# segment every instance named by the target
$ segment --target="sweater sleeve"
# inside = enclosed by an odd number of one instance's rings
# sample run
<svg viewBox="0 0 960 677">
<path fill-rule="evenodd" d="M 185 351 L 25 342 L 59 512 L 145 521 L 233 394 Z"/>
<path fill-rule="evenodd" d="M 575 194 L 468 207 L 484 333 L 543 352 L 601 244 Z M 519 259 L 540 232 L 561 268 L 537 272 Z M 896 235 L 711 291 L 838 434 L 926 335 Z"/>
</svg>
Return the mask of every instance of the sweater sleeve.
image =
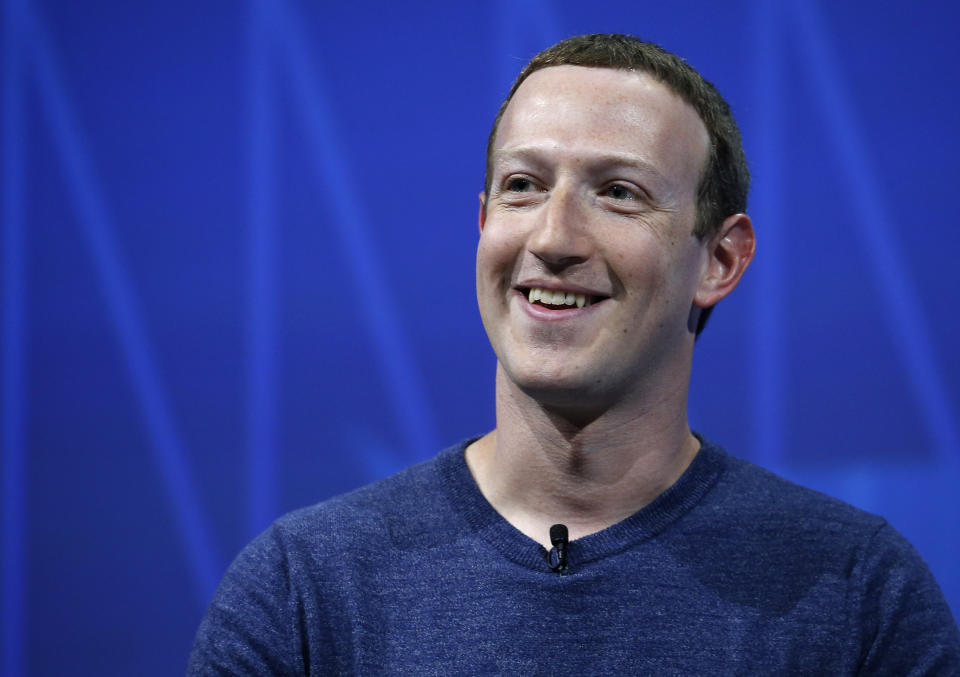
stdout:
<svg viewBox="0 0 960 677">
<path fill-rule="evenodd" d="M 888 524 L 884 523 L 875 533 L 853 573 L 859 591 L 860 629 L 864 651 L 858 673 L 862 675 L 960 675 L 960 632 L 944 597 L 928 567 L 914 547 Z"/>
<path fill-rule="evenodd" d="M 221 675 L 305 675 L 304 649 L 301 645 L 298 619 L 302 619 L 290 558 L 280 527 L 274 525 L 249 544 L 232 563 L 219 586 L 196 635 L 187 670 L 187 677 Z"/>
</svg>

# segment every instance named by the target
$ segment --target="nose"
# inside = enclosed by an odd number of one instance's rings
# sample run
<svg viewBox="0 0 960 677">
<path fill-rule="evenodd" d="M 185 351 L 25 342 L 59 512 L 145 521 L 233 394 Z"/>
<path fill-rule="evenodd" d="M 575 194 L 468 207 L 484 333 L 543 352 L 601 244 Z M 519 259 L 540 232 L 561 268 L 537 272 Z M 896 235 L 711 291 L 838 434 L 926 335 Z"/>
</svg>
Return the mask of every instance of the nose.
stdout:
<svg viewBox="0 0 960 677">
<path fill-rule="evenodd" d="M 552 269 L 563 269 L 586 261 L 590 256 L 592 249 L 592 243 L 587 226 L 586 205 L 582 204 L 582 199 L 573 187 L 558 185 L 553 188 L 549 197 L 541 207 L 535 229 L 528 241 L 528 249 L 536 257 Z"/>
</svg>

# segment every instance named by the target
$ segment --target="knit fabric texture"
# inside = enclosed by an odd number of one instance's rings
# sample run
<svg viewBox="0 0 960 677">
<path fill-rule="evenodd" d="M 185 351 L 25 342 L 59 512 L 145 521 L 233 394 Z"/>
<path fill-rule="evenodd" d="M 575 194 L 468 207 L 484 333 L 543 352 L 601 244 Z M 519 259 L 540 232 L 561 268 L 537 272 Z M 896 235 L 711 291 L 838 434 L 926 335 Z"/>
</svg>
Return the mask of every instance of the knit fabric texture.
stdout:
<svg viewBox="0 0 960 677">
<path fill-rule="evenodd" d="M 465 464 L 466 441 L 390 478 L 281 518 L 242 551 L 228 570 L 199 629 L 189 663 L 188 675 L 788 675 L 960 675 L 960 633 L 938 586 L 916 550 L 882 519 L 778 477 L 703 441 L 702 449 L 677 483 L 640 511 L 605 530 L 569 543 L 569 567 L 562 576 L 549 568 L 545 549 L 507 523 L 484 498 Z"/>
</svg>

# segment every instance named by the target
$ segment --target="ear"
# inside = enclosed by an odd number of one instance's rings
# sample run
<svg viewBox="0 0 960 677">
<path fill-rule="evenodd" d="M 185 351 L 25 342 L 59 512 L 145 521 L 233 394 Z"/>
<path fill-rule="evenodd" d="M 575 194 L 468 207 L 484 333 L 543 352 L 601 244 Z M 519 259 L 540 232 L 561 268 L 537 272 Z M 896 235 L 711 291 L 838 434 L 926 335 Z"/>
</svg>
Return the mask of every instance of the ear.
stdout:
<svg viewBox="0 0 960 677">
<path fill-rule="evenodd" d="M 480 192 L 478 197 L 480 204 L 478 222 L 479 220 L 479 230 L 482 234 L 485 224 L 486 216 L 486 196 L 485 192 Z"/>
<path fill-rule="evenodd" d="M 702 308 L 711 307 L 731 293 L 738 284 L 755 253 L 755 237 L 750 218 L 746 214 L 740 213 L 727 218 L 716 235 L 711 239 L 707 249 L 708 258 L 694 301 L 695 306 Z"/>
</svg>

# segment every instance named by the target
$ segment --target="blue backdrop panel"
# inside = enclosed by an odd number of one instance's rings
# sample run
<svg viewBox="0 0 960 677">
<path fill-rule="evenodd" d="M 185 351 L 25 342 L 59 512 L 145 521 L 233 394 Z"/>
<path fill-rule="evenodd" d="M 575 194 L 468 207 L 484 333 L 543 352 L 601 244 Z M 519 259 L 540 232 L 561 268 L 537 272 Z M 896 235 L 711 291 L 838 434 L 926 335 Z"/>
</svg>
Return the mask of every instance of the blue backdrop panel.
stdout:
<svg viewBox="0 0 960 677">
<path fill-rule="evenodd" d="M 960 432 L 960 326 L 954 270 L 960 232 L 953 224 L 960 144 L 956 130 L 960 52 L 953 34 L 960 10 L 944 3 L 830 3 L 808 0 L 662 3 L 498 2 L 483 4 L 271 1 L 141 3 L 4 0 L 2 58 L 2 634 L 0 674 L 179 674 L 212 589 L 236 551 L 281 513 L 367 483 L 493 425 L 493 358 L 475 309 L 473 265 L 485 142 L 495 111 L 520 66 L 536 51 L 569 34 L 599 31 L 631 32 L 680 53 L 724 91 L 741 123 L 754 177 L 751 207 L 759 236 L 758 258 L 735 296 L 721 304 L 697 348 L 689 414 L 696 427 L 737 454 L 886 517 L 916 544 L 960 613 Z"/>
</svg>

